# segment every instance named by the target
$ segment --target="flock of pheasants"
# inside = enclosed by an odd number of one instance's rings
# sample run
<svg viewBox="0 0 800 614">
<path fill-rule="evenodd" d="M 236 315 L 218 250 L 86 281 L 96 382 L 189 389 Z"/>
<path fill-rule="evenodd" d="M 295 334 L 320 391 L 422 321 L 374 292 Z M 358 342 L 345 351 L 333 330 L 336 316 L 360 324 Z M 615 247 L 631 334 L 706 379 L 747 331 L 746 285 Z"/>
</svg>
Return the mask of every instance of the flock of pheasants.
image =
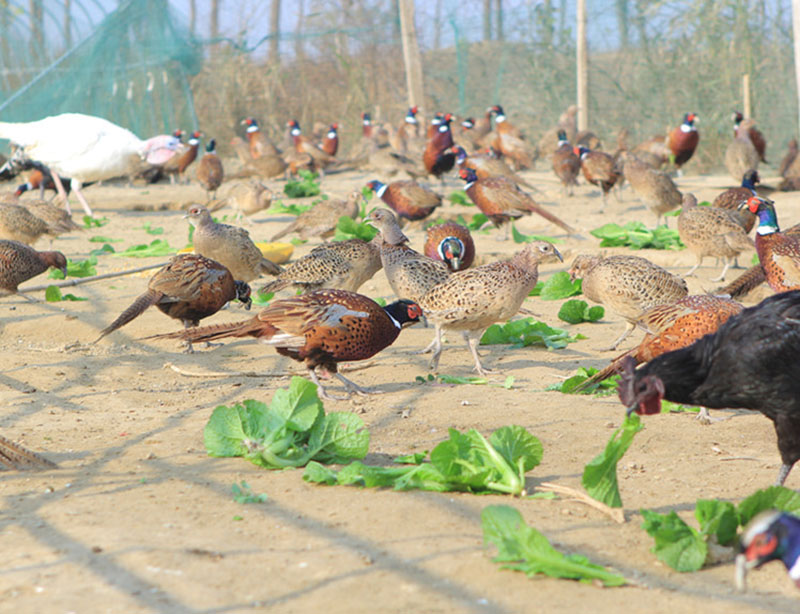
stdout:
<svg viewBox="0 0 800 614">
<path fill-rule="evenodd" d="M 742 186 L 724 191 L 709 207 L 699 207 L 691 194 L 681 194 L 664 166 L 679 168 L 691 158 L 700 140 L 692 112 L 674 130 L 628 149 L 624 130 L 614 153 L 603 152 L 595 134 L 576 131 L 574 106 L 537 145 L 525 139 L 498 105 L 478 119 L 465 119 L 454 135 L 451 114 L 438 114 L 424 127 L 412 106 L 399 128 L 375 124 L 362 113 L 363 137 L 348 159 L 338 158 L 339 140 L 336 124 L 315 127 L 316 136 L 304 136 L 297 121 L 289 121 L 282 152 L 251 117 L 245 120 L 247 140 L 233 139 L 242 167 L 233 177 L 287 177 L 305 169 L 321 174 L 362 167 L 383 177 L 405 174 L 412 178 L 367 184 L 389 208 L 374 209 L 367 218 L 380 231 L 374 239 L 325 242 L 283 268 L 265 258 L 243 228 L 214 221 L 207 207 L 193 206 L 186 215 L 194 228 L 194 254 L 177 255 L 151 278 L 147 290 L 99 335 L 106 336 L 154 305 L 186 328 L 160 337 L 180 338 L 191 352 L 193 343 L 229 337 L 254 337 L 275 347 L 278 353 L 303 362 L 323 398 L 336 398 L 320 383 L 317 371 L 338 377 L 348 393 L 371 393 L 337 372 L 338 362 L 367 359 L 392 344 L 403 328 L 424 318 L 434 325 L 431 370 L 439 364 L 442 331 L 461 331 L 479 373 L 487 372 L 476 349 L 485 328 L 515 316 L 537 282 L 539 263 L 563 258 L 548 241 L 534 241 L 509 260 L 474 266 L 475 246 L 467 228 L 452 221 L 429 227 L 423 254 L 409 247 L 403 224 L 428 218 L 443 203 L 440 195 L 415 180 L 429 176 L 441 179 L 456 168 L 467 195 L 495 226 L 509 228 L 512 220 L 535 212 L 571 235 L 574 228 L 542 207 L 523 189 L 536 190 L 517 173 L 532 166 L 540 154 L 549 156 L 555 174 L 570 195 L 580 173 L 606 195 L 626 182 L 657 217 L 682 206 L 678 219 L 679 236 L 700 262 L 708 256 L 724 260 L 720 281 L 741 252 L 755 246 L 760 263 L 714 294 L 689 296 L 686 280 L 639 256 L 579 256 L 570 264 L 570 277 L 583 279 L 583 294 L 628 322 L 612 350 L 638 325 L 648 331 L 643 341 L 589 380 L 588 384 L 621 372 L 619 396 L 630 412 L 657 413 L 662 399 L 710 408 L 744 408 L 760 411 L 774 422 L 782 464 L 777 482 L 782 485 L 800 453 L 800 225 L 780 231 L 773 202 L 755 192 L 766 143 L 752 120 L 735 114 L 734 137 L 725 154 L 725 166 Z M 42 235 L 72 231 L 68 193 L 71 188 L 88 214 L 92 211 L 81 190 L 87 184 L 122 176 L 185 181 L 189 167 L 197 160 L 195 177 L 212 197 L 226 177 L 212 138 L 198 160 L 201 133 L 195 131 L 184 144 L 181 131 L 142 141 L 127 130 L 96 117 L 70 113 L 28 123 L 0 123 L 0 138 L 9 139 L 16 150 L 0 171 L 0 179 L 28 170 L 27 180 L 0 207 L 0 291 L 18 294 L 18 285 L 54 266 L 66 272 L 67 260 L 61 252 L 36 250 L 30 246 Z M 758 517 L 745 535 L 744 551 L 749 567 L 780 558 L 800 585 L 800 522 L 784 513 Z M 342 215 L 357 219 L 363 194 L 357 189 L 345 200 L 322 200 L 275 236 L 331 237 Z M 273 301 L 252 318 L 238 323 L 198 327 L 199 322 L 236 298 L 250 307 L 250 282 L 265 274 L 276 277 L 264 287 L 269 292 L 302 291 Z M 269 207 L 271 194 L 259 180 L 230 191 L 228 202 L 246 216 Z M 384 307 L 356 291 L 381 268 L 399 300 Z M 0 437 L 0 462 L 14 466 L 53 466 L 46 459 Z M 746 310 L 735 299 L 765 281 L 777 294 Z M 19 198 L 24 191 L 53 189 L 62 194 L 66 210 L 45 201 Z M 800 173 L 796 144 L 779 169 L 789 187 Z"/>
</svg>

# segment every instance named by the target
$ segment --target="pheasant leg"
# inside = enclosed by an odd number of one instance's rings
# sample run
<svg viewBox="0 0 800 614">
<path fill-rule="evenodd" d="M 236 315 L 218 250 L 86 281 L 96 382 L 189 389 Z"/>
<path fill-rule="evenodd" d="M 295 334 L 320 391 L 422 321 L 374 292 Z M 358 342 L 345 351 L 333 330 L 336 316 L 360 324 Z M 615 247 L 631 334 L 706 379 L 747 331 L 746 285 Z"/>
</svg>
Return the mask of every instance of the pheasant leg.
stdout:
<svg viewBox="0 0 800 614">
<path fill-rule="evenodd" d="M 441 353 L 441 327 L 438 325 L 436 325 L 434 338 L 432 340 L 424 349 L 413 352 L 413 354 L 424 354 L 432 352 L 437 353 Z"/>
<path fill-rule="evenodd" d="M 731 265 L 730 259 L 726 259 L 723 269 L 721 273 L 718 277 L 709 279 L 710 281 L 715 282 L 725 281 L 725 276 L 727 272 Z"/>
<path fill-rule="evenodd" d="M 350 395 L 344 396 L 336 396 L 329 393 L 327 391 L 320 381 L 314 369 L 310 368 L 308 372 L 310 378 L 317 386 L 318 392 L 318 396 L 323 399 L 328 400 L 348 400 L 350 397 Z"/>
<path fill-rule="evenodd" d="M 626 324 L 626 328 L 620 336 L 614 342 L 611 346 L 603 348 L 599 351 L 605 351 L 616 350 L 617 348 L 633 331 L 636 328 L 635 325 L 628 322 Z"/>
<path fill-rule="evenodd" d="M 475 361 L 475 371 L 484 376 L 488 375 L 492 370 L 484 367 L 481 362 L 477 350 L 477 346 L 481 336 L 471 336 L 468 332 L 464 332 L 463 335 Z"/>
<path fill-rule="evenodd" d="M 344 384 L 346 390 L 350 393 L 354 393 L 363 396 L 374 394 L 381 394 L 386 391 L 372 388 L 365 388 L 358 385 L 356 383 L 337 372 L 333 375 Z"/>
</svg>

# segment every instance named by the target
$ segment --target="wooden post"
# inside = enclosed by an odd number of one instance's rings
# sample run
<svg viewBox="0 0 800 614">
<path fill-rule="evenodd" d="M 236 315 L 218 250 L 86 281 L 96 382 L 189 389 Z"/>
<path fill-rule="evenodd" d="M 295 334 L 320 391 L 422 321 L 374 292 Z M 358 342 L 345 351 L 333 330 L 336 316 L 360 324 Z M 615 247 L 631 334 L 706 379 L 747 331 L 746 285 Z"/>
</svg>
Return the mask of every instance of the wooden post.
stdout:
<svg viewBox="0 0 800 614">
<path fill-rule="evenodd" d="M 792 0 L 792 13 L 793 35 L 794 58 L 796 83 L 798 99 L 800 99 L 800 0 Z M 800 113 L 798 116 L 798 128 L 800 131 Z M 798 106 L 800 112 L 800 103 Z"/>
<path fill-rule="evenodd" d="M 578 108 L 577 123 L 577 129 L 580 131 L 588 129 L 588 64 L 587 47 L 586 26 L 587 22 L 586 17 L 586 0 L 577 0 L 576 14 L 577 20 L 576 62 L 577 84 L 577 104 Z M 793 0 L 793 2 L 800 2 L 800 0 Z"/>
<path fill-rule="evenodd" d="M 401 32 L 402 45 L 406 76 L 408 95 L 408 106 L 418 105 L 423 107 L 423 83 L 421 58 L 414 18 L 414 0 L 399 0 L 399 5 Z"/>
<path fill-rule="evenodd" d="M 752 118 L 752 111 L 750 87 L 750 83 L 749 74 L 744 74 L 742 77 L 742 87 L 743 107 L 742 111 L 745 118 Z"/>
</svg>

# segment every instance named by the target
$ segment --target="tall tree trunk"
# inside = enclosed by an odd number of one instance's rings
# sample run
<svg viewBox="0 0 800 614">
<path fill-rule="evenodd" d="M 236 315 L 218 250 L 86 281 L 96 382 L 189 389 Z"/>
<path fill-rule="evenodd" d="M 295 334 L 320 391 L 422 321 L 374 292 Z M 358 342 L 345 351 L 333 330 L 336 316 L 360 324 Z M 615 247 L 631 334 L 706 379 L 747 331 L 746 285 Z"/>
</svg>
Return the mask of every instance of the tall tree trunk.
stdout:
<svg viewBox="0 0 800 614">
<path fill-rule="evenodd" d="M 281 0 L 272 0 L 270 12 L 270 43 L 269 58 L 270 62 L 276 64 L 280 62 L 279 51 L 280 18 Z"/>
<path fill-rule="evenodd" d="M 303 37 L 305 13 L 305 4 L 304 0 L 298 0 L 297 17 L 297 23 L 295 31 L 295 51 L 296 61 L 302 61 L 304 58 L 304 48 Z"/>
<path fill-rule="evenodd" d="M 190 32 L 192 36 L 196 36 L 196 25 L 197 11 L 196 0 L 189 0 L 189 22 Z"/>
<path fill-rule="evenodd" d="M 414 18 L 415 10 L 414 0 L 399 0 L 403 52 L 408 94 L 408 106 L 424 105 L 423 81 L 421 57 Z"/>
<path fill-rule="evenodd" d="M 576 62 L 577 84 L 577 103 L 578 107 L 577 124 L 577 129 L 580 131 L 588 129 L 588 57 L 586 27 L 587 23 L 586 4 L 586 0 L 577 0 L 576 13 L 577 24 L 576 25 L 576 43 L 577 47 Z"/>
<path fill-rule="evenodd" d="M 42 0 L 30 0 L 30 7 L 29 11 L 31 31 L 31 56 L 38 57 L 40 61 L 44 62 L 44 53 L 43 32 L 44 28 L 43 21 L 43 9 Z"/>
<path fill-rule="evenodd" d="M 491 40 L 492 36 L 492 0 L 483 0 L 483 39 L 486 41 Z"/>
<path fill-rule="evenodd" d="M 617 19 L 619 36 L 620 36 L 620 48 L 627 49 L 629 45 L 629 4 L 628 0 L 615 0 L 615 10 Z"/>
<path fill-rule="evenodd" d="M 500 41 L 504 41 L 503 22 L 503 0 L 496 0 L 496 40 Z"/>
<path fill-rule="evenodd" d="M 434 49 L 437 50 L 441 48 L 441 41 L 442 19 L 442 4 L 443 0 L 436 0 L 435 5 L 434 30 Z"/>
</svg>

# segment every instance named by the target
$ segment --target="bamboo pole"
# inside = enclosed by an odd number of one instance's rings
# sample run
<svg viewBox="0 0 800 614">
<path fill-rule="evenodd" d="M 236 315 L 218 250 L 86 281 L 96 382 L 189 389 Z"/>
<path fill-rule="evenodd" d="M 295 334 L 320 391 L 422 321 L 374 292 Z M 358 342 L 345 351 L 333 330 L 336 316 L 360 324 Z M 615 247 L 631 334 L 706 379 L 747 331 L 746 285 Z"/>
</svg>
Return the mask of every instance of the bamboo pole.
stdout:
<svg viewBox="0 0 800 614">
<path fill-rule="evenodd" d="M 800 0 L 792 0 L 792 13 L 793 35 L 794 59 L 795 69 L 796 85 L 797 89 L 796 93 L 800 100 Z M 798 129 L 800 132 L 800 104 L 798 104 Z"/>
<path fill-rule="evenodd" d="M 62 288 L 75 286 L 100 280 L 124 276 L 158 268 L 165 266 L 168 263 L 162 262 L 157 264 L 153 264 L 128 270 L 102 274 L 81 278 L 75 278 L 55 283 L 43 284 L 42 285 L 19 288 L 19 292 L 27 292 L 42 291 L 51 286 Z"/>
<path fill-rule="evenodd" d="M 402 45 L 406 76 L 409 106 L 423 106 L 423 81 L 421 57 L 414 18 L 414 0 L 400 0 L 399 5 Z"/>
<path fill-rule="evenodd" d="M 579 131 L 588 129 L 588 62 L 586 28 L 587 23 L 586 14 L 586 0 L 577 0 L 576 14 L 577 22 L 576 33 L 577 31 L 576 52 L 577 94 L 577 104 L 578 108 L 577 123 L 577 128 Z M 800 0 L 793 0 L 793 2 L 800 2 Z"/>
<path fill-rule="evenodd" d="M 744 74 L 742 77 L 742 87 L 743 109 L 743 114 L 745 118 L 751 118 L 752 116 L 751 94 L 750 89 L 750 79 L 749 74 Z"/>
</svg>

